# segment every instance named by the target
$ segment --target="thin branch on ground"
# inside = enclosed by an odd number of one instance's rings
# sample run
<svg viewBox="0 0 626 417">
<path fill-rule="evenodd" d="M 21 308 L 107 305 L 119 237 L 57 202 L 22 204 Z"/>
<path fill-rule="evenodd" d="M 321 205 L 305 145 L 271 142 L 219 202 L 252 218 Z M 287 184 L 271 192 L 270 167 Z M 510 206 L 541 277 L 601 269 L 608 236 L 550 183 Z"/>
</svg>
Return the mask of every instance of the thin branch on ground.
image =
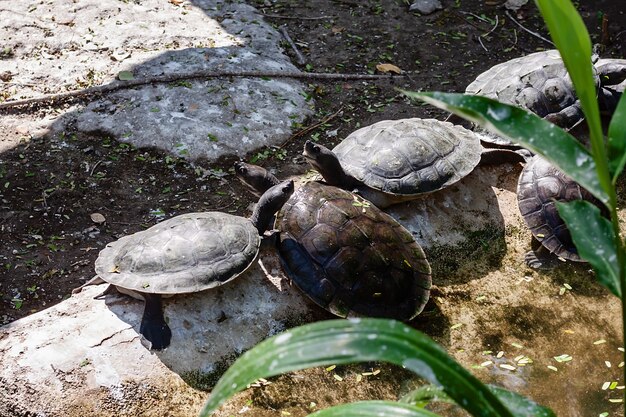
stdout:
<svg viewBox="0 0 626 417">
<path fill-rule="evenodd" d="M 281 26 L 279 30 L 284 39 L 287 41 L 294 52 L 296 56 L 298 64 L 302 65 L 306 65 L 306 60 L 299 50 L 294 42 L 288 33 L 286 28 L 285 26 Z"/>
<path fill-rule="evenodd" d="M 522 29 L 533 36 L 534 36 L 546 42 L 552 46 L 554 47 L 554 43 L 548 39 L 535 32 L 534 32 L 529 29 L 525 27 L 514 18 L 512 16 L 507 10 L 505 13 L 512 21 Z"/>
<path fill-rule="evenodd" d="M 487 52 L 489 52 L 487 48 L 485 46 L 482 41 L 482 36 L 478 36 L 478 40 L 483 49 Z"/>
<path fill-rule="evenodd" d="M 317 20 L 334 19 L 334 16 L 328 16 L 310 17 L 288 16 L 281 15 L 269 14 L 262 13 L 262 16 L 270 18 L 282 19 L 301 20 Z"/>
<path fill-rule="evenodd" d="M 283 148 L 287 143 L 294 139 L 304 135 L 310 132 L 327 123 L 331 120 L 338 116 L 343 110 L 343 106 L 341 106 L 336 112 L 326 117 L 320 121 L 315 123 L 300 130 L 292 135 L 284 142 L 278 148 Z"/>
<path fill-rule="evenodd" d="M 495 23 L 492 29 L 488 32 L 482 35 L 483 36 L 485 37 L 491 34 L 497 28 L 499 23 L 499 18 L 497 14 L 495 17 Z"/>
<path fill-rule="evenodd" d="M 47 104 L 109 93 L 117 90 L 149 84 L 164 83 L 169 83 L 182 80 L 194 79 L 235 77 L 240 78 L 275 78 L 312 79 L 337 81 L 360 80 L 370 80 L 391 79 L 399 75 L 384 75 L 324 73 L 290 72 L 237 71 L 200 71 L 186 74 L 169 74 L 160 76 L 141 78 L 125 81 L 115 80 L 108 84 L 62 93 L 45 95 L 40 97 L 20 100 L 8 101 L 0 104 L 0 110 L 35 104 Z"/>
</svg>

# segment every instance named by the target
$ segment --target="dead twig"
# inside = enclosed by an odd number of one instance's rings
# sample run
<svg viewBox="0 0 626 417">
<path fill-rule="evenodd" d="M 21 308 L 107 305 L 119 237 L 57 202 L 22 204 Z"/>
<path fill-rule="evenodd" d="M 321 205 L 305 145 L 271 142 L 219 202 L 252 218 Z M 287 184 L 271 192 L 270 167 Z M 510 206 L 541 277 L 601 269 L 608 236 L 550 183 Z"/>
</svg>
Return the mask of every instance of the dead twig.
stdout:
<svg viewBox="0 0 626 417">
<path fill-rule="evenodd" d="M 319 20 L 332 19 L 335 17 L 333 16 L 329 16 L 309 17 L 289 16 L 270 14 L 261 13 L 264 17 L 280 19 L 304 20 Z"/>
<path fill-rule="evenodd" d="M 279 30 L 284 39 L 287 41 L 294 52 L 296 56 L 298 64 L 302 65 L 306 65 L 306 60 L 299 50 L 294 42 L 289 35 L 285 26 L 281 26 Z"/>
<path fill-rule="evenodd" d="M 482 36 L 478 36 L 478 40 L 483 49 L 487 52 L 489 52 L 487 48 L 485 46 L 482 41 Z"/>
<path fill-rule="evenodd" d="M 338 116 L 343 110 L 343 106 L 341 106 L 336 112 L 326 117 L 320 121 L 300 130 L 292 135 L 284 142 L 277 148 L 283 148 L 286 144 L 292 140 L 304 135 L 310 132 L 327 123 L 331 120 Z"/>
<path fill-rule="evenodd" d="M 525 27 L 514 18 L 512 16 L 509 12 L 508 9 L 505 13 L 512 21 L 522 29 L 533 36 L 534 36 L 548 43 L 552 46 L 554 47 L 554 43 L 548 39 L 535 32 L 534 32 L 529 29 Z"/>
<path fill-rule="evenodd" d="M 241 78 L 281 78 L 330 80 L 335 81 L 391 79 L 393 75 L 357 74 L 322 73 L 294 72 L 274 72 L 252 71 L 198 71 L 185 74 L 170 74 L 152 77 L 142 77 L 127 81 L 114 80 L 109 84 L 85 88 L 81 90 L 75 90 L 63 93 L 45 95 L 40 97 L 20 100 L 8 101 L 0 104 L 0 110 L 35 104 L 53 103 L 109 93 L 121 89 L 134 87 L 147 84 L 168 83 L 183 80 L 195 79 L 236 77 Z"/>
<path fill-rule="evenodd" d="M 480 36 L 484 36 L 485 37 L 491 34 L 497 28 L 499 23 L 499 18 L 497 14 L 495 17 L 495 23 L 492 29 L 488 32 Z"/>
</svg>

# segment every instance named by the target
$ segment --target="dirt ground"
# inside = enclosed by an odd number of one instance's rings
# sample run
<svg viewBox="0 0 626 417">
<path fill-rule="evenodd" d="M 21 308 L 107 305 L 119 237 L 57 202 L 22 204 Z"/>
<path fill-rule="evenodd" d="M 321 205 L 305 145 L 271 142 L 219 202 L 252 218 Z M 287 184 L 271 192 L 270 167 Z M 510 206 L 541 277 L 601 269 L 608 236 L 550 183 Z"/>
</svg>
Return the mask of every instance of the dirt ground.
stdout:
<svg viewBox="0 0 626 417">
<path fill-rule="evenodd" d="M 159 219 L 191 211 L 218 210 L 244 214 L 253 200 L 232 174 L 233 159 L 226 159 L 217 164 L 191 163 L 152 149 L 137 149 L 108 137 L 79 135 L 70 130 L 56 136 L 30 137 L 23 132 L 0 129 L 0 141 L 19 141 L 19 145 L 0 153 L 0 326 L 52 305 L 69 296 L 72 290 L 93 276 L 93 262 L 106 243 L 154 224 Z M 307 61 L 299 68 L 312 72 L 376 73 L 376 64 L 390 63 L 400 68 L 406 76 L 383 81 L 322 82 L 309 80 L 309 93 L 316 103 L 316 114 L 302 126 L 302 130 L 280 148 L 269 148 L 248 156 L 247 160 L 272 169 L 281 176 L 305 172 L 308 168 L 300 155 L 304 141 L 310 139 L 331 147 L 357 128 L 382 120 L 412 117 L 446 117 L 435 108 L 408 102 L 394 87 L 425 90 L 460 91 L 480 73 L 498 62 L 552 46 L 513 22 L 512 17 L 527 30 L 549 37 L 532 1 L 517 12 L 506 12 L 499 0 L 444 0 L 445 10 L 426 16 L 410 13 L 405 1 L 343 0 L 257 0 L 254 4 L 277 27 L 283 25 Z M 626 57 L 626 8 L 622 2 L 613 0 L 585 0 L 577 3 L 594 42 L 603 43 L 605 57 Z M 26 115 L 34 119 L 63 108 L 63 103 L 59 107 L 35 106 Z M 266 393 L 255 399 L 271 409 L 279 407 Z M 296 391 L 280 401 L 298 403 Z M 296 61 L 292 49 L 285 43 L 286 52 Z M 296 381 L 298 376 L 282 377 Z"/>
</svg>

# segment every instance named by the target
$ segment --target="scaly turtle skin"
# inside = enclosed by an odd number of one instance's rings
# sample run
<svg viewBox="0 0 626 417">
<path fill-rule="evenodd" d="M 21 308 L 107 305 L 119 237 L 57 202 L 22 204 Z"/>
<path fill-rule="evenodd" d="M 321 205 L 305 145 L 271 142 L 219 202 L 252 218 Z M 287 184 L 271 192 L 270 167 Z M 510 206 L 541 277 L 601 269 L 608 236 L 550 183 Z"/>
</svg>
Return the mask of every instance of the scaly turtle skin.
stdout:
<svg viewBox="0 0 626 417">
<path fill-rule="evenodd" d="M 549 256 L 552 254 L 563 259 L 578 262 L 584 262 L 578 254 L 569 232 L 564 222 L 559 216 L 555 202 L 567 202 L 577 200 L 586 200 L 597 206 L 606 214 L 606 208 L 586 190 L 540 156 L 534 156 L 524 168 L 519 178 L 517 192 L 519 209 L 526 223 L 536 240 L 533 245 L 534 250 L 526 254 L 526 264 L 535 269 L 549 269 L 556 264 L 555 256 Z"/>
<path fill-rule="evenodd" d="M 169 219 L 147 229 L 122 238 L 107 245 L 100 253 L 95 264 L 95 271 L 101 279 L 112 284 L 122 292 L 130 291 L 138 293 L 146 303 L 139 331 L 152 343 L 152 349 L 164 349 L 170 344 L 171 332 L 163 316 L 161 295 L 198 292 L 224 284 L 245 271 L 256 260 L 262 235 L 277 212 L 293 193 L 294 186 L 291 180 L 272 187 L 264 193 L 250 219 L 219 212 L 188 213 Z"/>
<path fill-rule="evenodd" d="M 381 208 L 397 203 L 417 198 L 422 194 L 436 191 L 451 185 L 470 173 L 481 160 L 483 149 L 478 135 L 462 127 L 432 119 L 407 119 L 382 121 L 355 131 L 338 144 L 331 152 L 321 145 L 310 142 L 306 142 L 303 154 L 328 184 L 355 191 Z"/>
<path fill-rule="evenodd" d="M 362 198 L 345 190 L 317 182 L 309 182 L 302 185 L 282 208 L 277 216 L 275 228 L 279 230 L 278 247 L 282 263 L 293 282 L 317 304 L 340 317 L 369 316 L 409 320 L 421 312 L 427 302 L 431 285 L 430 267 L 421 248 L 409 232 L 392 218 Z M 238 173 L 239 179 L 250 186 L 259 182 L 252 178 Z M 250 175 L 266 175 L 255 169 L 245 171 Z"/>
</svg>

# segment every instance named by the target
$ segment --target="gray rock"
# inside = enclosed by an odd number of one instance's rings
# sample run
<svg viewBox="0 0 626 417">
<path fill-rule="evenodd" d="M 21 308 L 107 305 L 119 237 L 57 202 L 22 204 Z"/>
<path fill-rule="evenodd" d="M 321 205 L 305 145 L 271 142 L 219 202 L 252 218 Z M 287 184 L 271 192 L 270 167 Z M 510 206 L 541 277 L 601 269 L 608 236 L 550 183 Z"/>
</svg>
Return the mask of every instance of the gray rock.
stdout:
<svg viewBox="0 0 626 417">
<path fill-rule="evenodd" d="M 435 11 L 443 9 L 442 3 L 438 0 L 416 0 L 409 8 L 410 11 L 416 11 L 424 15 L 433 14 Z"/>
<path fill-rule="evenodd" d="M 86 0 L 78 5 L 70 0 L 59 0 L 53 4 L 25 1 L 0 10 L 0 37 L 5 40 L 2 47 L 11 49 L 10 59 L 0 60 L 0 73 L 9 72 L 15 89 L 12 98 L 27 98 L 108 83 L 114 80 L 121 71 L 131 71 L 135 78 L 206 71 L 298 72 L 279 47 L 280 35 L 262 20 L 256 9 L 244 4 L 197 0 L 177 5 L 156 0 L 129 2 Z M 139 146 L 155 146 L 192 160 L 203 158 L 213 161 L 224 155 L 243 155 L 265 146 L 280 144 L 290 136 L 292 123 L 302 121 L 311 111 L 305 100 L 302 83 L 285 78 L 246 78 L 235 77 L 187 80 L 167 84 L 155 84 L 117 91 L 91 103 L 84 109 L 74 107 L 73 112 L 54 119 L 49 126 L 53 132 L 63 131 L 70 123 L 82 131 L 102 133 Z M 29 131 L 31 120 L 10 120 L 1 115 L 0 121 Z"/>
</svg>

